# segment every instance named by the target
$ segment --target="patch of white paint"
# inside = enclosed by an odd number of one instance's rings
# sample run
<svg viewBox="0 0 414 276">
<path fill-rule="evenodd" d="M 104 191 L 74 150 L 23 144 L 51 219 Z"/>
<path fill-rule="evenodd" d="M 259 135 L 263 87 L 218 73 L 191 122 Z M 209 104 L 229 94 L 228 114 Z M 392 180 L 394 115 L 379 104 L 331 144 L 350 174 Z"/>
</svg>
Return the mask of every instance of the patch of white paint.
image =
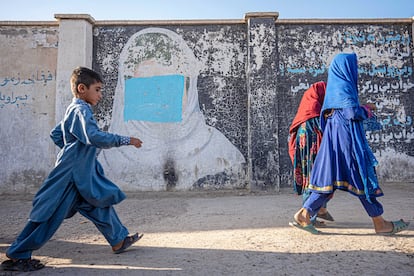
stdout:
<svg viewBox="0 0 414 276">
<path fill-rule="evenodd" d="M 208 32 L 206 29 L 204 32 L 199 38 L 197 42 L 197 47 L 200 47 L 199 51 L 203 54 L 199 57 L 200 63 L 203 67 L 202 69 L 207 71 L 220 72 L 224 76 L 233 76 L 234 72 L 232 69 L 232 65 L 235 61 L 242 63 L 244 62 L 244 52 L 237 43 L 229 40 L 225 33 L 230 31 L 226 28 L 216 32 Z"/>
<path fill-rule="evenodd" d="M 33 39 L 32 41 L 31 48 L 43 47 L 44 48 L 58 48 L 58 42 L 53 39 L 54 38 L 44 33 L 33 34 Z"/>
<path fill-rule="evenodd" d="M 269 45 L 267 43 L 263 43 L 267 36 L 271 37 L 275 37 L 275 32 L 273 29 L 269 29 L 264 25 L 259 25 L 258 27 L 254 28 L 252 28 L 251 33 L 251 37 L 253 38 L 251 42 L 251 46 L 253 47 L 253 53 L 254 63 L 253 61 L 254 66 L 253 70 L 260 70 L 260 69 L 263 65 L 263 61 L 266 57 L 266 55 L 268 55 L 272 52 L 268 50 Z"/>
<path fill-rule="evenodd" d="M 381 151 L 375 152 L 375 155 L 380 164 L 377 167 L 377 172 L 379 179 L 386 181 L 412 181 L 414 178 L 414 157 L 395 151 L 393 148 L 389 147 L 386 149 Z"/>
<path fill-rule="evenodd" d="M 113 65 L 112 66 L 113 62 L 113 58 L 114 59 L 112 54 L 110 54 L 104 58 L 102 62 L 103 70 L 106 72 L 110 72 L 114 70 L 115 69 Z"/>
</svg>

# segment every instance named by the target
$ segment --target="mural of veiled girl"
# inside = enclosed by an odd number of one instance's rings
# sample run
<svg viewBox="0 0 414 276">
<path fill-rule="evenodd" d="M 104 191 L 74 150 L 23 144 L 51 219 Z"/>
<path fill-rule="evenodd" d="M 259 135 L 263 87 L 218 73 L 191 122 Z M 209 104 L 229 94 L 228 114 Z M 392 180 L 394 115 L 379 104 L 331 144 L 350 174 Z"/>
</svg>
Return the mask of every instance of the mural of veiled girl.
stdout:
<svg viewBox="0 0 414 276">
<path fill-rule="evenodd" d="M 138 137 L 143 141 L 143 147 L 138 151 L 125 147 L 115 148 L 103 151 L 99 157 L 107 175 L 118 183 L 125 190 L 155 191 L 170 190 L 189 190 L 200 187 L 207 188 L 224 188 L 245 187 L 245 159 L 241 153 L 223 134 L 213 127 L 207 125 L 199 107 L 197 85 L 197 78 L 201 67 L 199 62 L 183 39 L 173 31 L 161 28 L 148 28 L 133 34 L 122 50 L 119 60 L 119 73 L 112 113 L 112 120 L 108 131 Z"/>
</svg>

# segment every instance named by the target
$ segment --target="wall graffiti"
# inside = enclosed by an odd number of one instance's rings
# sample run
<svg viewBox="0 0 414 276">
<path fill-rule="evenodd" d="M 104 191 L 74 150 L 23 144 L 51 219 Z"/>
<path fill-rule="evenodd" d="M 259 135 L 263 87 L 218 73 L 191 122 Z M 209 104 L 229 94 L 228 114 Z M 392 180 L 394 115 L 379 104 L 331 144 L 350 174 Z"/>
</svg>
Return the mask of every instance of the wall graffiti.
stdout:
<svg viewBox="0 0 414 276">
<path fill-rule="evenodd" d="M 29 73 L 30 77 L 26 78 L 21 78 L 19 73 L 18 72 L 16 76 L 0 78 L 0 87 L 4 87 L 12 85 L 14 86 L 23 85 L 28 85 L 39 84 L 47 85 L 49 81 L 55 81 L 56 79 L 56 73 L 52 74 L 50 70 L 45 71 L 43 70 L 40 71 L 36 71 L 36 73 L 30 74 Z"/>
<path fill-rule="evenodd" d="M 144 190 L 182 190 L 195 188 L 199 185 L 206 187 L 214 184 L 215 177 L 239 180 L 244 177 L 244 167 L 245 159 L 238 149 L 220 132 L 212 126 L 207 125 L 199 107 L 197 80 L 200 69 L 200 64 L 184 40 L 178 34 L 167 29 L 157 28 L 146 28 L 132 35 L 124 46 L 119 58 L 118 78 L 114 99 L 111 123 L 108 131 L 131 136 L 138 136 L 143 142 L 143 147 L 138 151 L 130 147 L 123 147 L 103 151 L 99 158 L 109 176 L 119 180 L 124 189 L 139 187 Z M 224 187 L 227 183 L 218 183 Z"/>
<path fill-rule="evenodd" d="M 52 74 L 51 70 L 38 70 L 34 73 L 26 74 L 30 77 L 22 77 L 23 73 L 22 75 L 19 71 L 15 76 L 9 76 L 0 78 L 0 109 L 9 106 L 14 106 L 18 108 L 26 107 L 31 96 L 30 95 L 33 89 L 30 89 L 31 86 L 37 85 L 46 86 L 52 81 L 56 81 L 56 73 Z"/>
<path fill-rule="evenodd" d="M 14 95 L 14 92 L 11 92 L 11 95 L 2 94 L 1 90 L 0 92 L 0 108 L 2 108 L 6 106 L 7 105 L 14 105 L 17 107 L 25 106 L 29 96 L 26 93 L 23 97 L 23 95 Z"/>
</svg>

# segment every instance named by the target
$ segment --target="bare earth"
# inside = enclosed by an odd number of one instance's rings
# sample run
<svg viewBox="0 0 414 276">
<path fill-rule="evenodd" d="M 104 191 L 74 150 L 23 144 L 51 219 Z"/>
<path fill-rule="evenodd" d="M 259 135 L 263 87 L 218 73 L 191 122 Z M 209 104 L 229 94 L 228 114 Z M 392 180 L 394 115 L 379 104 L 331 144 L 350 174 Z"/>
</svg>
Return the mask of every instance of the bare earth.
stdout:
<svg viewBox="0 0 414 276">
<path fill-rule="evenodd" d="M 47 267 L 37 272 L 23 273 L 27 275 L 414 275 L 414 183 L 389 183 L 381 185 L 386 195 L 380 199 L 385 208 L 384 218 L 391 220 L 404 219 L 412 223 L 407 230 L 391 237 L 375 235 L 371 221 L 357 199 L 345 192 L 337 191 L 328 208 L 336 221 L 320 229 L 324 234 L 315 236 L 291 227 L 287 224 L 300 206 L 301 199 L 286 189 L 279 193 L 267 192 L 250 193 L 245 191 L 198 193 L 149 193 L 129 194 L 128 199 L 116 206 L 119 216 L 131 232 L 141 231 L 146 235 L 127 252 L 119 255 L 112 254 L 110 247 L 91 222 L 79 215 L 65 221 L 52 239 L 32 256 L 46 263 Z M 31 207 L 31 196 L 4 196 L 0 197 L 0 262 L 6 259 L 4 252 L 23 227 Z M 23 274 L 0 271 L 0 275 L 14 275 Z"/>
</svg>

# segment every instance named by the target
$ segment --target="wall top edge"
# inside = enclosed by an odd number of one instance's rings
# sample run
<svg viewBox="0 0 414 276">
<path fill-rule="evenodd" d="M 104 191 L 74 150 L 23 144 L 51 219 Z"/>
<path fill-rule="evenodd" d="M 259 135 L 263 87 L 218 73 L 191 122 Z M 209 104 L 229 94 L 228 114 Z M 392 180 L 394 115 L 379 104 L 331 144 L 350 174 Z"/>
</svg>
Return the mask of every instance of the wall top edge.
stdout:
<svg viewBox="0 0 414 276">
<path fill-rule="evenodd" d="M 55 14 L 54 17 L 58 20 L 85 20 L 89 22 L 91 24 L 95 24 L 95 19 L 91 16 L 88 14 Z"/>
<path fill-rule="evenodd" d="M 219 25 L 224 24 L 244 24 L 246 20 L 235 19 L 211 20 L 208 19 L 204 20 L 112 20 L 96 21 L 94 25 L 98 26 L 111 25 L 210 25 L 215 24 Z"/>
<path fill-rule="evenodd" d="M 275 20 L 279 17 L 279 13 L 277 12 L 249 12 L 245 14 L 245 19 L 251 18 L 255 17 L 254 18 L 260 17 L 265 18 L 275 18 Z"/>
<path fill-rule="evenodd" d="M 213 19 L 201 20 L 115 20 L 95 21 L 95 25 L 101 26 L 108 25 L 193 25 L 216 24 L 245 24 L 248 19 L 256 16 L 246 17 L 246 19 L 229 19 L 217 20 Z M 373 18 L 371 19 L 277 19 L 274 21 L 278 24 L 347 24 L 365 24 L 370 23 L 377 24 L 386 23 L 403 24 L 407 24 L 414 23 L 414 18 Z M 269 17 L 268 15 L 263 17 Z"/>
<path fill-rule="evenodd" d="M 59 22 L 55 21 L 0 21 L 0 26 L 59 26 Z"/>
<path fill-rule="evenodd" d="M 220 24 L 245 24 L 247 19 L 254 17 L 266 17 L 270 17 L 278 13 L 247 13 L 245 19 L 208 19 L 202 20 L 198 19 L 182 20 L 98 20 L 94 20 L 89 14 L 55 14 L 56 21 L 0 21 L 0 26 L 59 26 L 59 20 L 87 20 L 90 24 L 98 26 L 117 25 L 197 25 Z M 365 24 L 370 23 L 379 24 L 383 23 L 406 24 L 414 24 L 414 17 L 410 18 L 382 18 L 360 19 L 276 19 L 275 24 Z"/>
<path fill-rule="evenodd" d="M 378 18 L 356 19 L 279 19 L 275 22 L 278 24 L 334 24 L 345 24 L 343 23 L 350 24 L 357 24 L 361 23 L 362 24 L 373 23 L 377 24 L 382 23 L 394 23 L 398 24 L 405 23 L 414 23 L 414 17 L 410 18 Z"/>
</svg>

